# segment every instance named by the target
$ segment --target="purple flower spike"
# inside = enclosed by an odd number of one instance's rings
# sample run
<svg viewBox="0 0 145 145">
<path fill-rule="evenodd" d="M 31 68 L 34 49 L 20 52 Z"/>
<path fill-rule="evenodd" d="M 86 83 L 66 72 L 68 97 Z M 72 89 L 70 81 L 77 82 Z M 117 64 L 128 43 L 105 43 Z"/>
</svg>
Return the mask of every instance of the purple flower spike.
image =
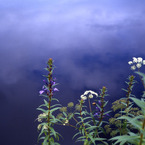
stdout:
<svg viewBox="0 0 145 145">
<path fill-rule="evenodd" d="M 54 88 L 54 91 L 60 91 L 56 88 Z"/>
</svg>

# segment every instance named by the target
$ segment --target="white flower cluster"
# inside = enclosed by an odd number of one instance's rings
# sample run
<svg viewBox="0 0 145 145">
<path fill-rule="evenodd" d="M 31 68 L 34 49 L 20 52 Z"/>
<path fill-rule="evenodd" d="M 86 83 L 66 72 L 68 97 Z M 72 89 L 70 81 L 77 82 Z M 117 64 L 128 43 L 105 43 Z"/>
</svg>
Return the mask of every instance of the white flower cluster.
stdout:
<svg viewBox="0 0 145 145">
<path fill-rule="evenodd" d="M 92 99 L 94 94 L 95 95 L 98 97 L 98 94 L 96 92 L 89 90 L 87 91 L 85 91 L 83 95 L 82 93 L 81 97 L 80 95 L 81 99 L 86 100 L 87 98 L 88 93 L 89 95 L 88 97 L 91 99 Z M 91 94 L 89 94 L 89 93 L 90 93 Z"/>
<path fill-rule="evenodd" d="M 38 130 L 40 130 L 42 126 L 42 124 L 39 124 L 37 127 Z M 47 130 L 48 128 L 48 126 L 47 125 L 43 125 L 43 129 Z"/>
<path fill-rule="evenodd" d="M 69 121 L 66 117 L 65 119 L 65 122 L 63 123 L 64 127 L 68 122 L 69 124 Z"/>
<path fill-rule="evenodd" d="M 144 61 L 141 57 L 135 58 L 137 57 L 133 57 L 133 61 L 129 61 L 128 64 L 133 66 L 131 66 L 131 69 L 134 70 L 137 68 L 141 68 L 142 65 L 145 65 L 145 59 Z M 136 65 L 133 64 L 137 63 L 136 64 Z"/>
<path fill-rule="evenodd" d="M 43 114 L 39 114 L 38 118 L 38 122 L 42 122 L 42 119 L 46 117 L 48 115 L 45 113 L 41 113 Z"/>
</svg>

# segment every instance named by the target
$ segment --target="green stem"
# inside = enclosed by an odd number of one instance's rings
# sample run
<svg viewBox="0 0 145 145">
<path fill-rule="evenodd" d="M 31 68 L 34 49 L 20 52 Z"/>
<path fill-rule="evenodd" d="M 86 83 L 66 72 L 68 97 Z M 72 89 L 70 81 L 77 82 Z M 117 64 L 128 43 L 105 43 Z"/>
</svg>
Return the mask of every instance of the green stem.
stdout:
<svg viewBox="0 0 145 145">
<path fill-rule="evenodd" d="M 92 112 L 90 101 L 89 96 L 88 99 L 90 112 L 91 114 Z"/>
<path fill-rule="evenodd" d="M 82 125 L 84 129 L 85 133 L 86 139 L 88 139 L 88 134 L 85 127 L 83 120 L 82 111 L 82 107 L 83 101 L 82 99 L 80 104 L 80 106 L 81 104 L 80 115 L 82 119 Z"/>
<path fill-rule="evenodd" d="M 142 134 L 141 132 L 140 141 L 139 145 L 142 145 L 143 136 L 143 132 Z M 145 120 L 144 118 L 143 123 L 142 130 L 144 130 L 145 126 Z"/>
</svg>

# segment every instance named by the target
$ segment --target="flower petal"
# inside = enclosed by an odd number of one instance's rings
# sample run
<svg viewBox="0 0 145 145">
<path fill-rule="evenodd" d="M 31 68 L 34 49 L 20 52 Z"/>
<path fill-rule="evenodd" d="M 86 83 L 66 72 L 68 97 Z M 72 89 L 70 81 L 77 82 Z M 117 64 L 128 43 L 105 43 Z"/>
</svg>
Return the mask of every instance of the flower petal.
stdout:
<svg viewBox="0 0 145 145">
<path fill-rule="evenodd" d="M 44 90 L 40 90 L 39 93 L 40 95 L 44 93 Z"/>
</svg>

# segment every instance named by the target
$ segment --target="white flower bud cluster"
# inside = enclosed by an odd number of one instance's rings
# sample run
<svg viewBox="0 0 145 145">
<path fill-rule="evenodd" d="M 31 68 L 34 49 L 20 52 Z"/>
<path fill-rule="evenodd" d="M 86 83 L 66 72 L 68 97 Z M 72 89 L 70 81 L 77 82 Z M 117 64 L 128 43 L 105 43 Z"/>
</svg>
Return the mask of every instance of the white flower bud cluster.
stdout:
<svg viewBox="0 0 145 145">
<path fill-rule="evenodd" d="M 98 97 L 98 94 L 96 92 L 89 90 L 87 92 L 86 90 L 82 96 L 81 94 L 81 99 L 86 100 L 87 98 L 88 93 L 90 95 L 88 96 L 91 100 L 92 99 L 94 94 L 95 95 Z"/>
<path fill-rule="evenodd" d="M 137 57 L 133 57 L 133 61 L 129 61 L 128 64 L 131 65 L 132 65 L 131 68 L 131 70 L 135 70 L 137 68 L 141 68 L 142 65 L 145 65 L 145 59 L 144 61 L 141 57 L 135 58 Z M 136 64 L 135 65 L 135 63 L 136 63 Z"/>
<path fill-rule="evenodd" d="M 46 130 L 49 128 L 47 127 L 49 126 L 45 125 L 42 127 Z"/>
<path fill-rule="evenodd" d="M 69 121 L 66 117 L 65 119 L 65 122 L 63 123 L 64 127 L 68 122 L 69 124 Z"/>
<path fill-rule="evenodd" d="M 45 113 L 41 113 L 43 114 L 39 114 L 38 117 L 38 122 L 42 122 L 42 119 L 46 117 L 48 115 Z"/>
<path fill-rule="evenodd" d="M 47 127 L 49 126 L 45 125 L 44 124 L 43 129 L 47 130 L 49 128 Z M 38 130 L 40 130 L 42 126 L 40 123 L 37 127 Z"/>
<path fill-rule="evenodd" d="M 40 123 L 37 128 L 39 131 L 41 129 L 42 125 Z"/>
</svg>

